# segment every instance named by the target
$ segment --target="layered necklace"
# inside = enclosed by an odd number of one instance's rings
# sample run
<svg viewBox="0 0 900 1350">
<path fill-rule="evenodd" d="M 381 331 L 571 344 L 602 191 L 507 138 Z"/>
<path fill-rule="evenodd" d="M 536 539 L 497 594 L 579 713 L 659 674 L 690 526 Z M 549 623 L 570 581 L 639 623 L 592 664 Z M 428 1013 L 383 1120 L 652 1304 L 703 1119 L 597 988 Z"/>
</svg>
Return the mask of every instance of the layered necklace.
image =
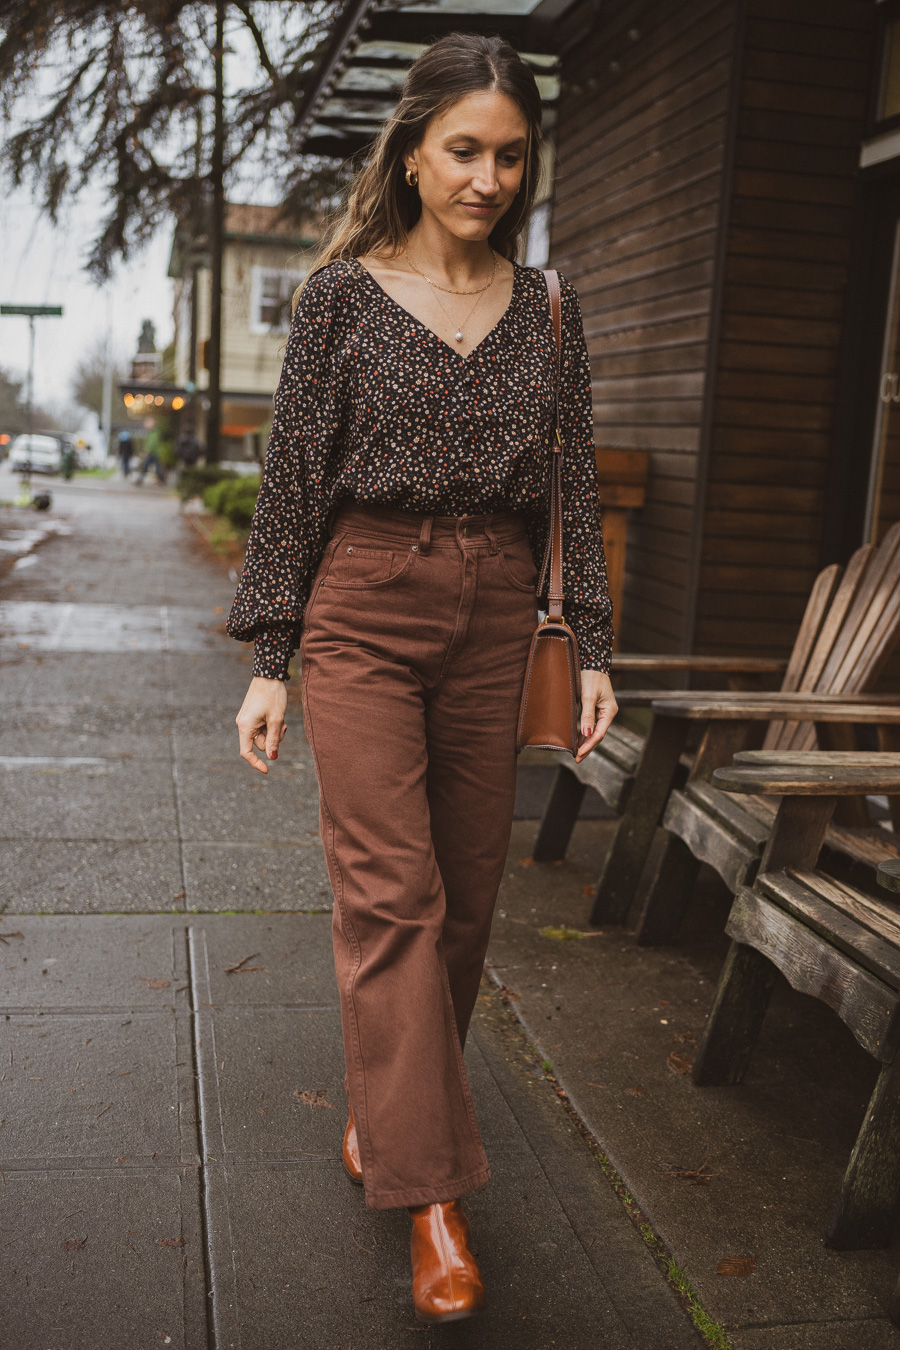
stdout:
<svg viewBox="0 0 900 1350">
<path fill-rule="evenodd" d="M 456 341 L 460 343 L 464 341 L 463 326 L 469 323 L 484 294 L 494 283 L 499 263 L 496 253 L 492 249 L 493 267 L 490 278 L 484 286 L 475 290 L 458 290 L 441 286 L 426 275 L 412 262 L 407 250 L 403 250 L 407 261 L 414 272 L 425 280 L 432 288 L 435 293 L 435 298 L 446 316 L 450 327 L 453 327 L 452 318 L 437 292 L 442 292 L 457 295 L 475 295 L 477 298 L 467 316 L 457 328 L 454 334 Z"/>
</svg>

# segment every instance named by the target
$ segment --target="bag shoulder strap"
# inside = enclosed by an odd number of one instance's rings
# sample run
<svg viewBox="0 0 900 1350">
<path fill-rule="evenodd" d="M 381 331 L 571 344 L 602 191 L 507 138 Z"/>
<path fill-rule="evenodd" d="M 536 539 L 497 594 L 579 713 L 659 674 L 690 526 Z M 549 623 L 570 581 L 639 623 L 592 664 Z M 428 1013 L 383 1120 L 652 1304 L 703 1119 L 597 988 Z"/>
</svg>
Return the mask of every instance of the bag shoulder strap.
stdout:
<svg viewBox="0 0 900 1350">
<path fill-rule="evenodd" d="M 555 387 L 555 436 L 551 446 L 550 516 L 547 543 L 537 592 L 542 592 L 549 566 L 548 606 L 547 617 L 552 622 L 563 622 L 562 512 L 561 507 L 561 462 L 563 450 L 560 426 L 560 393 L 562 344 L 560 291 L 558 272 L 548 269 L 543 272 L 549 297 L 556 354 Z"/>
</svg>

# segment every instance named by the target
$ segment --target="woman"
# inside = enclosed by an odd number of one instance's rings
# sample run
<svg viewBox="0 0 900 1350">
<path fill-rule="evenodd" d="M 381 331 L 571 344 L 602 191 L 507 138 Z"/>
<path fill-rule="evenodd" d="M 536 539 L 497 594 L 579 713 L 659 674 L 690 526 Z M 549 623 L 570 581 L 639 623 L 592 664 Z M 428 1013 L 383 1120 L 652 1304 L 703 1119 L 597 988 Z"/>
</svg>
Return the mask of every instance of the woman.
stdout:
<svg viewBox="0 0 900 1350">
<path fill-rule="evenodd" d="M 459 1198 L 490 1179 L 462 1059 L 509 841 L 515 790 L 515 729 L 528 647 L 537 616 L 535 586 L 547 535 L 555 350 L 544 277 L 514 261 L 538 181 L 541 104 L 534 77 L 503 40 L 456 34 L 441 39 L 418 59 L 317 265 L 300 291 L 276 398 L 272 433 L 244 571 L 228 625 L 234 638 L 255 641 L 254 677 L 238 718 L 241 756 L 264 773 L 284 734 L 288 664 L 299 640 L 305 723 L 319 778 L 321 832 L 335 898 L 333 931 L 350 1103 L 343 1162 L 373 1208 L 407 1207 L 412 1217 L 413 1297 L 420 1319 L 437 1323 L 472 1315 L 485 1293 Z M 566 597 L 582 655 L 582 758 L 601 739 L 617 710 L 608 677 L 611 627 L 595 480 L 589 367 L 576 293 L 561 279 L 563 334 L 561 382 Z"/>
</svg>

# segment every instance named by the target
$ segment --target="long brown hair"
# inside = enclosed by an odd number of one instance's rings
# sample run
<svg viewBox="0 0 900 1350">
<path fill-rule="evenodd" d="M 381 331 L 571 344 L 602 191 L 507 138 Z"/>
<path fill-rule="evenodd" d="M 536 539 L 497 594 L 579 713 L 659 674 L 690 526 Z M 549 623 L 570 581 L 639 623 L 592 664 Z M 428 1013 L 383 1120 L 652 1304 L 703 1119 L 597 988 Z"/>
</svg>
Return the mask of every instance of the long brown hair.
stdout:
<svg viewBox="0 0 900 1350">
<path fill-rule="evenodd" d="M 429 121 L 469 94 L 490 90 L 508 95 L 522 111 L 528 125 L 528 141 L 522 182 L 514 201 L 495 226 L 489 238 L 490 245 L 504 257 L 515 260 L 539 184 L 541 133 L 541 99 L 534 75 L 512 46 L 501 37 L 452 32 L 438 40 L 415 61 L 408 71 L 397 106 L 376 137 L 369 159 L 351 184 L 345 206 L 336 219 L 310 269 L 309 276 L 336 259 L 384 253 L 394 257 L 402 251 L 410 231 L 422 213 L 419 193 L 405 183 L 404 152 L 421 141 Z M 293 298 L 295 308 L 302 284 Z"/>
</svg>

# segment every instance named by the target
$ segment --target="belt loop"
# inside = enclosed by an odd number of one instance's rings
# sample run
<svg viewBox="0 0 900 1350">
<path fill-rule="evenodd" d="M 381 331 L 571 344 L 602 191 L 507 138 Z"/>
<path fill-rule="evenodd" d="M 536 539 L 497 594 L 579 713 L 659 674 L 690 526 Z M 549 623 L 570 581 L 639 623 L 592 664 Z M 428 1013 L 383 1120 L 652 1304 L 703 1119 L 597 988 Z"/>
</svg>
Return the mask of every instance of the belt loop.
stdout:
<svg viewBox="0 0 900 1350">
<path fill-rule="evenodd" d="M 430 551 L 432 527 L 434 519 L 434 515 L 426 515 L 423 520 L 420 532 L 417 550 L 420 554 L 428 554 Z"/>
<path fill-rule="evenodd" d="M 498 554 L 499 546 L 495 534 L 489 522 L 490 518 L 485 518 L 484 531 L 490 543 L 490 554 Z"/>
</svg>

